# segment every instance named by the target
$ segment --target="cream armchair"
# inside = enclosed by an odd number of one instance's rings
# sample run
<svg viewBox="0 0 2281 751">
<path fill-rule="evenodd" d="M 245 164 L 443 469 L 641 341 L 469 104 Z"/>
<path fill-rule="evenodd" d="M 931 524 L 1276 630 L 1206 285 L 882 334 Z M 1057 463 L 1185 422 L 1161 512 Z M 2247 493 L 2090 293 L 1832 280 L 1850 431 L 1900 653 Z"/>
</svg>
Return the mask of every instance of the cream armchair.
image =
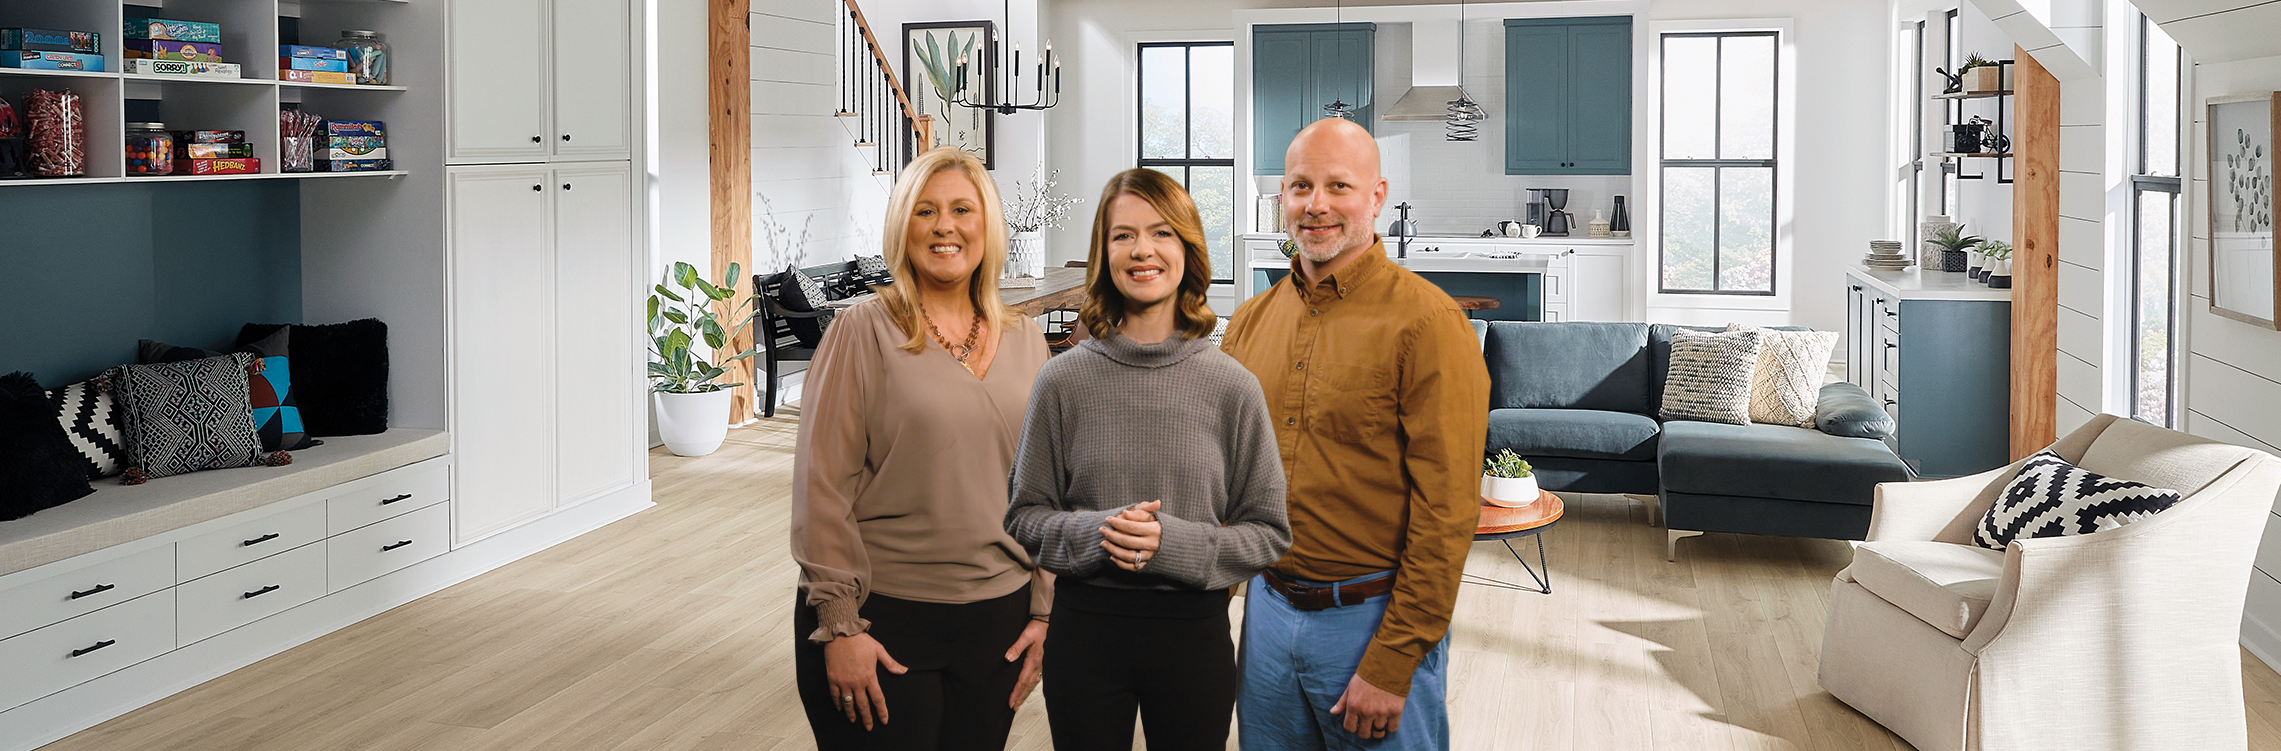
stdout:
<svg viewBox="0 0 2281 751">
<path fill-rule="evenodd" d="M 2281 487 L 2281 461 L 2265 453 L 2101 414 L 2049 449 L 2092 472 L 2181 491 L 2183 502 L 2146 520 L 2090 535 L 2017 540 L 2000 552 L 1971 545 L 1972 529 L 2020 467 L 2020 463 L 1965 478 L 1877 486 L 1871 525 L 1850 566 L 1835 576 L 1821 655 L 1819 683 L 1832 694 L 1924 750 L 2244 749 L 2246 733 L 2238 640 L 2245 592 L 2265 523 Z"/>
</svg>

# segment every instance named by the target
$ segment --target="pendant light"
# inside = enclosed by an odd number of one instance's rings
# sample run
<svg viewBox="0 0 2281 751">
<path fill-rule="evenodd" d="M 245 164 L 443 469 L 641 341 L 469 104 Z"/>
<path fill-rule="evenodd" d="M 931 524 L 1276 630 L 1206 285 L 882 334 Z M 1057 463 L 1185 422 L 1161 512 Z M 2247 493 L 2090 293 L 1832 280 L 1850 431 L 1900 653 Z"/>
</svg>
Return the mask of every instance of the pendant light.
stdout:
<svg viewBox="0 0 2281 751">
<path fill-rule="evenodd" d="M 1459 30 L 1460 44 L 1460 60 L 1458 81 L 1459 97 L 1447 103 L 1447 116 L 1445 122 L 1445 140 L 1456 142 L 1472 142 L 1477 140 L 1477 122 L 1486 119 L 1486 113 L 1464 90 L 1466 18 L 1465 3 L 1460 0 L 1461 18 Z"/>
<path fill-rule="evenodd" d="M 991 58 L 1011 60 L 995 83 L 1003 87 L 1005 98 L 999 101 L 987 101 L 987 94 L 969 90 L 973 69 L 970 62 L 978 66 L 982 63 L 963 56 L 957 60 L 956 90 L 949 104 L 978 109 L 993 110 L 1005 116 L 1024 110 L 1043 111 L 1057 106 L 1060 96 L 1060 61 L 1049 38 L 1038 57 L 1035 74 L 1036 81 L 1033 101 L 1027 104 L 1019 103 L 1021 52 L 1018 42 L 1010 46 L 1011 57 L 996 55 L 1002 40 L 994 38 L 983 52 Z M 1011 28 L 1010 0 L 1004 2 L 1006 30 Z M 986 80 L 993 72 L 985 69 L 982 73 Z"/>
<path fill-rule="evenodd" d="M 1343 101 L 1343 97 L 1334 97 L 1334 102 L 1322 106 L 1323 116 L 1352 120 L 1354 106 Z M 1343 32 L 1343 1 L 1339 0 L 1335 5 L 1334 26 L 1333 33 L 1337 35 L 1337 47 L 1339 56 L 1343 61 L 1345 36 Z"/>
</svg>

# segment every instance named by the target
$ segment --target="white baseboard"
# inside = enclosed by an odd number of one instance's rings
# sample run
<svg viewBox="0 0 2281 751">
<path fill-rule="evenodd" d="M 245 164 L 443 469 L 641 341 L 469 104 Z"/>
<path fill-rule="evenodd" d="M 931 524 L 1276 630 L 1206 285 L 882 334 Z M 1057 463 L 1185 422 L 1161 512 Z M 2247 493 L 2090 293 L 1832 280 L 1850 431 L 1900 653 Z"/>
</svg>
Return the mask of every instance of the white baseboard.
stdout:
<svg viewBox="0 0 2281 751">
<path fill-rule="evenodd" d="M 2252 615 L 2245 615 L 2242 625 L 2240 643 L 2244 648 L 2270 668 L 2281 671 L 2281 652 L 2281 630 L 2277 630 L 2272 626 L 2264 623 Z"/>
<path fill-rule="evenodd" d="M 30 751 L 225 674 L 619 520 L 652 506 L 649 480 L 578 505 L 286 611 L 0 713 L 0 751 Z"/>
</svg>

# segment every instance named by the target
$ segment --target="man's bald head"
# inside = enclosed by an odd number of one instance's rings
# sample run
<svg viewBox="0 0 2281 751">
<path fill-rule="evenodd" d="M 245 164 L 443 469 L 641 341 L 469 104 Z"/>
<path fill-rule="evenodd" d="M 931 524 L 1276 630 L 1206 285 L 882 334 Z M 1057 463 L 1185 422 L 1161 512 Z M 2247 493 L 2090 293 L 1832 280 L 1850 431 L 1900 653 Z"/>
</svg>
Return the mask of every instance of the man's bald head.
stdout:
<svg viewBox="0 0 2281 751">
<path fill-rule="evenodd" d="M 1320 266 L 1325 275 L 1353 261 L 1359 251 L 1375 245 L 1374 224 L 1384 203 L 1388 188 L 1380 173 L 1380 155 L 1375 141 L 1362 126 L 1342 118 L 1326 118 L 1310 124 L 1297 134 L 1286 151 L 1282 192 L 1287 231 L 1309 269 Z"/>
<path fill-rule="evenodd" d="M 1305 127 L 1294 137 L 1286 151 L 1286 164 L 1327 160 L 1334 160 L 1352 169 L 1357 175 L 1374 180 L 1381 177 L 1380 152 L 1371 134 L 1360 125 L 1343 118 L 1323 118 Z"/>
</svg>

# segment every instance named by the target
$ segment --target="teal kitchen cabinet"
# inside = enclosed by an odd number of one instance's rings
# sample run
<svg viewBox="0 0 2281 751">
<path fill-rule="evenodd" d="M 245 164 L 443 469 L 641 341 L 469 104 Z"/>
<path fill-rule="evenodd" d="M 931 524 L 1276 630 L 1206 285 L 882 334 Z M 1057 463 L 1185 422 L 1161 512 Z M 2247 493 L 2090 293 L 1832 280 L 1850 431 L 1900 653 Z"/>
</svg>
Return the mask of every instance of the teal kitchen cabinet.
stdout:
<svg viewBox="0 0 2281 751">
<path fill-rule="evenodd" d="M 1372 74 L 1375 25 L 1370 23 L 1257 25 L 1253 26 L 1253 138 L 1254 174 L 1278 175 L 1284 172 L 1284 152 L 1299 129 L 1323 117 L 1323 106 L 1341 100 L 1353 106 L 1353 120 L 1369 131 L 1373 119 Z"/>
<path fill-rule="evenodd" d="M 1631 173 L 1632 91 L 1632 18 L 1627 16 L 1506 20 L 1506 175 L 1627 175 Z"/>
</svg>

